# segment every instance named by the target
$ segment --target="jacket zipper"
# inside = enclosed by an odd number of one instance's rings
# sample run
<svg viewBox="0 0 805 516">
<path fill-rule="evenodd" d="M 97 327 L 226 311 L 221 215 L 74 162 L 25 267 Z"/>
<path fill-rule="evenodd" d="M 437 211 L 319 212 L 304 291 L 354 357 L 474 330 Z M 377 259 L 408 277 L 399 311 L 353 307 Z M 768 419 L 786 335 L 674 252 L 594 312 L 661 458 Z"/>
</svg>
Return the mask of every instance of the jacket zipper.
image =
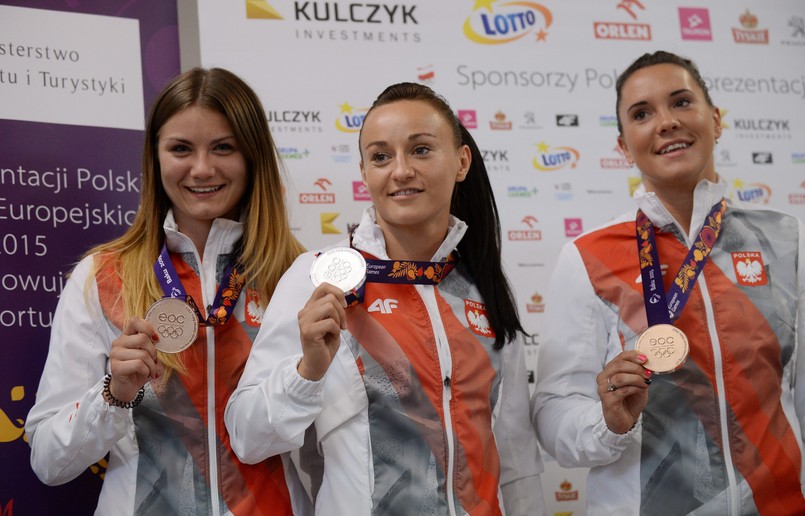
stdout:
<svg viewBox="0 0 805 516">
<path fill-rule="evenodd" d="M 457 516 L 454 493 L 455 443 L 455 438 L 452 427 L 451 401 L 452 397 L 451 383 L 452 365 L 452 358 L 447 337 L 443 325 L 435 323 L 441 323 L 441 318 L 436 301 L 434 286 L 416 286 L 419 291 L 428 312 L 436 342 L 443 388 L 442 404 L 448 452 L 446 478 L 446 492 L 450 516 Z"/>
</svg>

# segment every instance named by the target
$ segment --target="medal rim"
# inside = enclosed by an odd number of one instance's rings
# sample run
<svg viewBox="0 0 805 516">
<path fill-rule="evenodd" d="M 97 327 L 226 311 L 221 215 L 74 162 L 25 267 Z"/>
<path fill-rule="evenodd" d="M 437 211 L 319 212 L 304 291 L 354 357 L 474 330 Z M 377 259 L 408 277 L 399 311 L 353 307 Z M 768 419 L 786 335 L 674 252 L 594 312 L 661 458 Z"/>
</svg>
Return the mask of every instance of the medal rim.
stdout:
<svg viewBox="0 0 805 516">
<path fill-rule="evenodd" d="M 680 369 L 685 362 L 689 354 L 689 342 L 686 334 L 678 328 L 670 324 L 658 324 L 649 327 L 640 334 L 635 344 L 635 350 L 643 352 L 647 357 L 648 361 L 642 366 L 656 374 L 667 374 L 672 373 Z M 647 349 L 641 349 L 641 342 L 646 342 L 649 336 L 658 331 L 672 333 L 682 337 L 684 343 L 682 352 L 679 358 L 673 359 L 672 367 L 668 368 L 664 367 L 665 363 L 672 362 L 668 359 L 654 359 L 648 354 Z M 651 368 L 652 365 L 663 367 L 662 368 Z M 652 364 L 653 361 L 659 364 Z M 644 345 L 650 347 L 647 343 Z"/>
<path fill-rule="evenodd" d="M 317 256 L 311 265 L 309 276 L 314 286 L 317 287 L 325 282 L 332 284 L 343 291 L 346 295 L 360 288 L 365 282 L 367 266 L 365 258 L 356 250 L 350 247 L 341 246 L 326 250 Z M 347 255 L 353 258 L 352 263 L 357 264 L 362 271 L 360 278 L 357 283 L 351 282 L 347 285 L 339 284 L 323 280 L 317 276 L 321 273 L 317 270 L 326 262 L 326 258 L 338 254 L 343 255 Z M 356 273 L 350 273 L 350 277 Z"/>
<path fill-rule="evenodd" d="M 157 350 L 164 353 L 173 354 L 181 352 L 190 347 L 196 340 L 199 326 L 196 313 L 186 302 L 176 298 L 163 298 L 153 303 L 146 312 L 145 319 L 156 327 L 159 322 L 151 320 L 149 317 L 157 311 L 159 305 L 175 304 L 178 303 L 183 307 L 179 310 L 185 310 L 190 318 L 192 330 L 192 335 L 190 339 L 178 349 L 174 346 L 170 346 L 170 349 L 166 349 L 162 344 L 164 340 L 160 339 L 155 345 Z"/>
</svg>

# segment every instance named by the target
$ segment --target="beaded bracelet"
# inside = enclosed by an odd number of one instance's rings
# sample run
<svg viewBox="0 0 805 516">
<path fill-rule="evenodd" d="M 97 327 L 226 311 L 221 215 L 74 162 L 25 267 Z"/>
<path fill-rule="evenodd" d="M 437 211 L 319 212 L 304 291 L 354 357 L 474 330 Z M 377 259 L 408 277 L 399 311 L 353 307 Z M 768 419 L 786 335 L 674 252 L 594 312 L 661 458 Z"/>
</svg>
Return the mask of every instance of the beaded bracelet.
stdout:
<svg viewBox="0 0 805 516">
<path fill-rule="evenodd" d="M 140 404 L 144 397 L 144 387 L 140 388 L 135 398 L 127 402 L 123 402 L 114 397 L 111 392 L 110 386 L 112 375 L 108 372 L 104 377 L 102 394 L 107 403 L 112 406 L 127 409 L 133 408 Z"/>
</svg>

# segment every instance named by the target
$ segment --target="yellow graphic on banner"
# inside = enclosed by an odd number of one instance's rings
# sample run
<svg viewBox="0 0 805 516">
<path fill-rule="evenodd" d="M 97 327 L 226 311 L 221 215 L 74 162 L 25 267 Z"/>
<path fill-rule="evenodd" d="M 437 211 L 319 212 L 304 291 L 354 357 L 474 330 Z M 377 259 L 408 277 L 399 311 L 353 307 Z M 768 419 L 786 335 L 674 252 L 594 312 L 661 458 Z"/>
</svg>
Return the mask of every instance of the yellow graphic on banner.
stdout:
<svg viewBox="0 0 805 516">
<path fill-rule="evenodd" d="M 0 409 L 0 442 L 12 442 L 22 437 L 27 443 L 27 439 L 24 435 L 24 420 L 17 418 L 16 421 L 19 425 L 18 427 L 6 414 L 4 410 Z M 14 386 L 11 391 L 11 401 L 21 401 L 24 397 L 24 386 Z"/>
<path fill-rule="evenodd" d="M 322 234 L 339 234 L 341 233 L 332 222 L 341 214 L 339 213 L 321 213 L 320 216 L 321 224 L 321 228 Z"/>
<path fill-rule="evenodd" d="M 335 127 L 340 131 L 350 133 L 358 133 L 360 130 L 368 108 L 361 108 L 350 105 L 349 102 L 345 102 L 339 106 L 340 112 L 335 121 Z"/>
<path fill-rule="evenodd" d="M 633 196 L 638 187 L 641 185 L 642 181 L 640 177 L 629 177 L 628 180 L 629 196 Z"/>
<path fill-rule="evenodd" d="M 550 10 L 540 4 L 528 1 L 512 1 L 495 3 L 498 0 L 475 0 L 472 14 L 464 21 L 463 30 L 466 38 L 476 43 L 493 45 L 508 43 L 522 38 L 530 34 L 534 34 L 536 42 L 545 42 L 547 37 L 547 29 L 552 25 L 552 14 Z"/>
<path fill-rule="evenodd" d="M 572 169 L 576 167 L 580 157 L 579 151 L 573 148 L 563 146 L 561 147 L 550 147 L 543 141 L 536 145 L 537 149 L 537 156 L 533 158 L 532 164 L 535 169 L 548 172 L 558 170 L 567 167 Z"/>
<path fill-rule="evenodd" d="M 264 0 L 246 0 L 246 15 L 248 19 L 275 19 L 282 20 L 283 18 L 277 10 L 271 6 Z"/>
</svg>

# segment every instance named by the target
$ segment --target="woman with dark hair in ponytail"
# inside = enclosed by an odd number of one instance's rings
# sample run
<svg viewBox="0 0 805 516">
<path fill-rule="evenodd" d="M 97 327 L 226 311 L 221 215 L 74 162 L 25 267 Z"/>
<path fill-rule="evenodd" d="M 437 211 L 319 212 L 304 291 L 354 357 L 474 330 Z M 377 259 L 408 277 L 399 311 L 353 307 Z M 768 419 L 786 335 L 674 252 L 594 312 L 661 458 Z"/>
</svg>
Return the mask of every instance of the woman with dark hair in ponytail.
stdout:
<svg viewBox="0 0 805 516">
<path fill-rule="evenodd" d="M 293 455 L 302 474 L 310 476 L 318 514 L 544 515 L 545 511 L 539 477 L 542 468 L 535 438 L 529 427 L 527 381 L 523 358 L 522 331 L 511 292 L 501 267 L 499 219 L 489 180 L 477 146 L 444 99 L 425 86 L 404 82 L 385 89 L 365 116 L 359 139 L 362 177 L 374 202 L 343 246 L 302 255 L 281 279 L 240 382 L 227 407 L 226 419 L 235 452 L 247 463 L 303 447 L 303 453 Z M 314 442 L 323 457 L 324 471 L 317 471 L 303 458 Z M 332 270 L 350 273 L 366 270 L 354 284 L 344 284 Z"/>
</svg>

